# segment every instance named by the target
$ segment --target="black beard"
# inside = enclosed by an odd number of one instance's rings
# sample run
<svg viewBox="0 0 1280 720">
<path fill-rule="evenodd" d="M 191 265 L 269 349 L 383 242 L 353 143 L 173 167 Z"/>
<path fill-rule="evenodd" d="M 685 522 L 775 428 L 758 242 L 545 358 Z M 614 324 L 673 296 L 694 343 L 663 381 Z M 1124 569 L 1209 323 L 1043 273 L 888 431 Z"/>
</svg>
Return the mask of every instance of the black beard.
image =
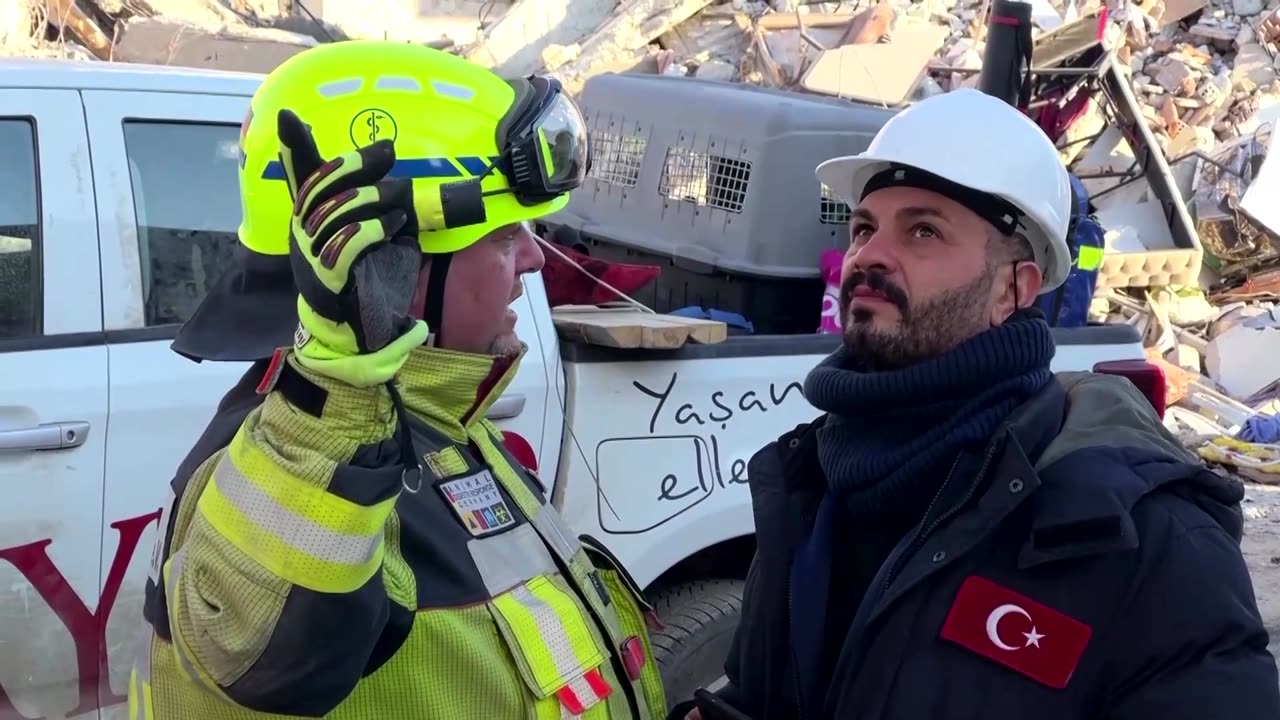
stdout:
<svg viewBox="0 0 1280 720">
<path fill-rule="evenodd" d="M 867 371 L 880 371 L 900 369 L 945 352 L 989 327 L 986 305 L 994 279 L 994 272 L 983 272 L 969 284 L 950 290 L 935 298 L 912 306 L 904 291 L 886 278 L 882 273 L 857 271 L 849 276 L 842 285 L 840 296 L 840 315 L 843 333 L 843 344 L 856 364 Z M 900 313 L 899 327 L 893 331 L 879 330 L 872 325 L 875 312 L 861 308 L 850 310 L 853 289 L 864 284 L 895 305 Z"/>
</svg>

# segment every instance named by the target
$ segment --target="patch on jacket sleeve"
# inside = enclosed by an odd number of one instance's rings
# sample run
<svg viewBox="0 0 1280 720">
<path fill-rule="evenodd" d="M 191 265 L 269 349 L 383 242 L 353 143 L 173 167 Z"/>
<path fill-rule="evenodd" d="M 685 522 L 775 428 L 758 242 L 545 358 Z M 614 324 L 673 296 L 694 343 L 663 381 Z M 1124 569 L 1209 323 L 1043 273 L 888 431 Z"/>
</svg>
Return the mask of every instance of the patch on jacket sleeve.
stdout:
<svg viewBox="0 0 1280 720">
<path fill-rule="evenodd" d="M 978 576 L 970 576 L 963 583 L 943 625 L 941 637 L 1048 686 L 1059 689 L 1066 687 L 1092 634 L 1092 628 L 1070 617 Z"/>
<path fill-rule="evenodd" d="M 436 486 L 471 536 L 480 537 L 493 533 L 515 524 L 516 520 L 499 491 L 496 480 L 487 468 L 467 476 L 442 482 Z"/>
</svg>

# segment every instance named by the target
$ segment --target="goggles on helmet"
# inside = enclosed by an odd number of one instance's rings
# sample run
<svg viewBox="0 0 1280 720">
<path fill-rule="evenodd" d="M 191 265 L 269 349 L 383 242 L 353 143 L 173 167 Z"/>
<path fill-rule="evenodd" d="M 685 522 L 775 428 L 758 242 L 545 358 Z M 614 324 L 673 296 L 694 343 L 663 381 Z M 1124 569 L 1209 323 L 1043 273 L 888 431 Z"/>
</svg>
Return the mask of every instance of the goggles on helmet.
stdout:
<svg viewBox="0 0 1280 720">
<path fill-rule="evenodd" d="M 430 227 L 458 227 L 486 221 L 482 198 L 510 192 L 520 204 L 527 206 L 543 204 L 582 185 L 591 162 L 586 124 L 579 107 L 564 91 L 559 80 L 537 75 L 507 81 L 516 90 L 516 99 L 496 129 L 497 158 L 478 178 L 442 185 L 440 189 L 441 208 L 438 223 L 428 223 Z M 481 181 L 496 169 L 507 178 L 508 187 L 500 190 L 481 190 Z"/>
<path fill-rule="evenodd" d="M 575 102 L 564 93 L 561 83 L 557 79 L 534 75 L 510 82 L 517 94 L 516 101 L 497 129 L 497 145 L 500 151 L 498 167 L 507 176 L 511 191 L 523 205 L 541 204 L 581 186 L 590 164 L 589 142 L 584 119 Z"/>
</svg>

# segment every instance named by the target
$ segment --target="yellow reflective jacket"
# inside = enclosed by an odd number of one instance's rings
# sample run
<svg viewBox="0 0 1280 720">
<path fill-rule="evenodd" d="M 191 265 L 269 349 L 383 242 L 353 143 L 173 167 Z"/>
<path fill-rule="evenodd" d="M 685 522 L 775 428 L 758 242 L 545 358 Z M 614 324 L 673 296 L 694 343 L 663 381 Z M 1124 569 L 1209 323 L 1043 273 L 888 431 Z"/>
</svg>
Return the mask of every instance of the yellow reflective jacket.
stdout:
<svg viewBox="0 0 1280 720">
<path fill-rule="evenodd" d="M 422 348 L 413 352 L 398 378 L 415 454 L 424 469 L 419 482 L 404 472 L 394 405 L 386 388 L 358 389 L 307 373 L 288 358 L 265 401 L 250 412 L 228 446 L 210 456 L 186 482 L 176 481 L 147 586 L 146 624 L 129 687 L 130 717 L 164 720 L 245 720 L 272 717 L 320 717 L 348 720 L 598 720 L 662 718 L 667 709 L 645 626 L 648 605 L 623 568 L 593 539 L 572 534 L 546 499 L 540 483 L 509 456 L 485 412 L 511 381 L 519 361 Z"/>
</svg>

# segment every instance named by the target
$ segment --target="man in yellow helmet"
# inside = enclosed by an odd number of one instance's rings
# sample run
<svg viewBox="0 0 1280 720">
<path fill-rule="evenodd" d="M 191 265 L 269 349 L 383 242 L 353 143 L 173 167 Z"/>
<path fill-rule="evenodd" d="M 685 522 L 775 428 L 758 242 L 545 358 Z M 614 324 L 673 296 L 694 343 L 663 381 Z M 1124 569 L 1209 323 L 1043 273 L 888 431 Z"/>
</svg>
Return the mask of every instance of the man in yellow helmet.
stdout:
<svg viewBox="0 0 1280 720">
<path fill-rule="evenodd" d="M 581 114 L 555 81 L 538 77 L 508 82 L 454 55 L 400 43 L 344 42 L 307 50 L 276 69 L 256 92 L 242 132 L 243 245 L 236 265 L 177 339 L 174 349 L 196 359 L 255 361 L 253 368 L 228 396 L 173 482 L 145 598 L 146 629 L 129 687 L 130 718 L 222 720 L 289 716 L 379 720 L 604 719 L 662 717 L 666 706 L 645 628 L 647 605 L 608 551 L 572 534 L 549 504 L 540 483 L 511 459 L 485 412 L 511 380 L 523 352 L 508 305 L 520 293 L 520 274 L 539 270 L 543 258 L 526 222 L 560 208 L 587 171 L 587 140 Z"/>
</svg>

